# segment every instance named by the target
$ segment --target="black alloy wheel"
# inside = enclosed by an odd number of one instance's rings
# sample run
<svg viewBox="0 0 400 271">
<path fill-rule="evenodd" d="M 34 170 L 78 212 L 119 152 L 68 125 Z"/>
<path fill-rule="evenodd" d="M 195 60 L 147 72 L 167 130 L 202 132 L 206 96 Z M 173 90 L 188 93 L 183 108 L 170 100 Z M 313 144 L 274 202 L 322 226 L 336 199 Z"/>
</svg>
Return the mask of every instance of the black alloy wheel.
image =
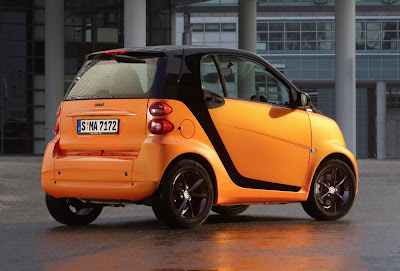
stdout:
<svg viewBox="0 0 400 271">
<path fill-rule="evenodd" d="M 312 217 L 319 220 L 335 220 L 340 218 L 347 214 L 351 207 L 354 201 L 356 189 L 355 182 L 355 178 L 353 173 L 347 164 L 340 160 L 334 159 L 326 162 L 320 166 L 316 173 L 313 181 L 311 185 L 309 195 L 307 201 L 302 203 L 304 210 Z"/>
<path fill-rule="evenodd" d="M 166 173 L 159 190 L 153 199 L 152 206 L 154 212 L 158 219 L 164 222 L 174 228 L 193 228 L 203 223 L 207 218 L 213 202 L 213 186 L 208 173 L 199 163 L 191 160 L 181 160 Z"/>
<path fill-rule="evenodd" d="M 101 205 L 89 204 L 82 201 L 78 199 L 72 198 L 56 198 L 46 193 L 46 204 L 49 211 L 53 218 L 60 223 L 71 226 L 78 226 L 90 224 L 92 222 L 99 216 L 103 208 Z"/>
</svg>

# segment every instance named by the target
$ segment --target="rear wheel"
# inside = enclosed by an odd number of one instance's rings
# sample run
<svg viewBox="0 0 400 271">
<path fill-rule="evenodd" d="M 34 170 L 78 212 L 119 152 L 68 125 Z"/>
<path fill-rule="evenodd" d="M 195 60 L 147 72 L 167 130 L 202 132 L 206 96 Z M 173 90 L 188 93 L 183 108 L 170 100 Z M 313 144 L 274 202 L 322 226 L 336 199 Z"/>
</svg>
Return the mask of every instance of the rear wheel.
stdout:
<svg viewBox="0 0 400 271">
<path fill-rule="evenodd" d="M 53 218 L 60 223 L 71 226 L 77 226 L 86 225 L 94 221 L 100 214 L 103 208 L 103 207 L 99 205 L 89 204 L 85 203 L 80 200 L 73 198 L 56 198 L 46 193 L 45 200 L 46 198 L 46 204 L 49 211 Z"/>
<path fill-rule="evenodd" d="M 354 174 L 347 164 L 340 160 L 336 159 L 332 159 L 325 162 L 320 166 L 315 175 L 312 183 L 307 201 L 302 202 L 303 209 L 312 217 L 318 220 L 336 220 L 341 218 L 348 213 L 354 201 L 356 188 Z"/>
<path fill-rule="evenodd" d="M 193 228 L 203 223 L 207 218 L 213 203 L 213 186 L 208 173 L 199 163 L 191 160 L 182 160 L 170 169 L 164 176 L 159 189 L 157 193 L 152 200 L 152 207 L 154 212 L 158 219 L 174 228 Z"/>
<path fill-rule="evenodd" d="M 249 205 L 234 205 L 230 206 L 213 206 L 211 210 L 219 214 L 229 216 L 234 216 L 242 213 L 248 209 L 249 207 Z"/>
</svg>

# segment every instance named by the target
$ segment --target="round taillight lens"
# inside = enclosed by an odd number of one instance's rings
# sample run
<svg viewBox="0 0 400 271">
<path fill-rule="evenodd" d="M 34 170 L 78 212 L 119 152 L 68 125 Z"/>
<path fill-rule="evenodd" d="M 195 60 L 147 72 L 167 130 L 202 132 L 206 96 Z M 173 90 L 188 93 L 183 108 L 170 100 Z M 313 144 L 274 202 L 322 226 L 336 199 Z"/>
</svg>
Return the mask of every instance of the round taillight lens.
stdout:
<svg viewBox="0 0 400 271">
<path fill-rule="evenodd" d="M 149 111 L 151 115 L 156 116 L 161 116 L 169 114 L 172 112 L 172 108 L 167 104 L 159 102 L 155 102 L 157 103 L 153 103 L 149 108 Z"/>
<path fill-rule="evenodd" d="M 53 131 L 54 134 L 57 135 L 59 131 L 59 124 L 57 120 L 54 124 Z"/>
<path fill-rule="evenodd" d="M 161 119 L 154 119 L 149 122 L 148 127 L 149 131 L 154 134 L 165 134 L 172 131 L 174 128 L 173 124 L 167 120 Z"/>
</svg>

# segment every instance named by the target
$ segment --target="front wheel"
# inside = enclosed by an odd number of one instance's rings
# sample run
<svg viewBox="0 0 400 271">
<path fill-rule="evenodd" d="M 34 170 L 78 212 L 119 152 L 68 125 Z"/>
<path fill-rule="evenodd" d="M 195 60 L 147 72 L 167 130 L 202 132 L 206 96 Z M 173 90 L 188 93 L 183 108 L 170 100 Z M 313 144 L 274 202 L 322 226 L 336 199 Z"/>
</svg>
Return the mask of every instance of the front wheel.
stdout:
<svg viewBox="0 0 400 271">
<path fill-rule="evenodd" d="M 336 220 L 341 218 L 348 213 L 354 201 L 356 189 L 355 178 L 354 174 L 347 164 L 340 160 L 336 159 L 325 161 L 318 169 L 311 185 L 309 195 L 307 201 L 302 202 L 303 209 L 312 217 L 318 220 Z"/>
<path fill-rule="evenodd" d="M 164 176 L 157 193 L 152 200 L 152 204 L 153 210 L 158 219 L 173 228 L 193 228 L 203 223 L 207 218 L 213 203 L 213 185 L 208 173 L 199 163 L 191 160 L 182 160 L 172 167 Z"/>
<path fill-rule="evenodd" d="M 103 207 L 99 205 L 89 204 L 85 203 L 78 199 L 72 198 L 56 198 L 46 193 L 45 199 L 47 207 L 50 213 L 54 219 L 60 223 L 71 226 L 78 226 L 90 224 L 92 222 L 99 216 L 103 208 Z"/>
</svg>

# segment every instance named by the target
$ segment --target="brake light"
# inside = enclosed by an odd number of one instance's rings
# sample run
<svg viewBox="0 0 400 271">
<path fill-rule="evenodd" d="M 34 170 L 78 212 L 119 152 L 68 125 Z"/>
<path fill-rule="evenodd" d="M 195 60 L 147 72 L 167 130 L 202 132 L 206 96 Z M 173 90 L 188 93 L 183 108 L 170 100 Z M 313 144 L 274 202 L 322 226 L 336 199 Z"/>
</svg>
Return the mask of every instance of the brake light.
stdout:
<svg viewBox="0 0 400 271">
<path fill-rule="evenodd" d="M 173 124 L 167 120 L 161 119 L 154 119 L 149 122 L 148 127 L 149 131 L 154 134 L 165 134 L 172 131 L 174 128 Z"/>
<path fill-rule="evenodd" d="M 126 50 L 122 49 L 118 49 L 114 50 L 108 50 L 104 52 L 104 53 L 108 55 L 112 55 L 125 54 L 126 52 Z"/>
<path fill-rule="evenodd" d="M 150 114 L 154 116 L 161 116 L 169 114 L 172 112 L 172 108 L 167 104 L 159 102 L 156 102 L 151 105 L 149 109 Z"/>
<path fill-rule="evenodd" d="M 59 131 L 59 124 L 57 120 L 54 124 L 53 131 L 54 134 L 57 135 Z"/>
<path fill-rule="evenodd" d="M 61 111 L 61 105 L 59 105 L 56 111 L 56 117 L 57 119 L 60 115 Z"/>
<path fill-rule="evenodd" d="M 56 112 L 56 122 L 54 124 L 53 128 L 53 132 L 56 136 L 58 134 L 59 130 L 59 125 L 58 120 L 57 120 L 61 113 L 61 104 L 60 104 L 57 109 Z"/>
</svg>

